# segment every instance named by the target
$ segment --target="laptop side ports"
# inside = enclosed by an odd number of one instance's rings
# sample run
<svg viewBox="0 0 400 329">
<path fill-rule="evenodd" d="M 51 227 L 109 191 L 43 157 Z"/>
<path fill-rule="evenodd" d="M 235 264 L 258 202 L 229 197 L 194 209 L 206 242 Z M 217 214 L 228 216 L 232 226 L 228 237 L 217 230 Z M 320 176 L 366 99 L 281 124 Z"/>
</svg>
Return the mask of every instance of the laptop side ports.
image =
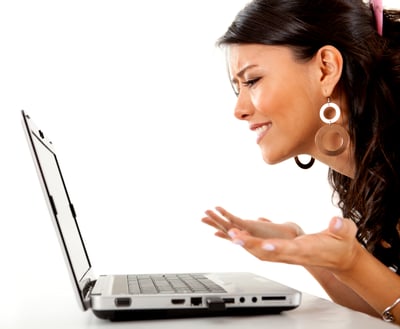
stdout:
<svg viewBox="0 0 400 329">
<path fill-rule="evenodd" d="M 121 297 L 119 298 L 115 298 L 115 305 L 118 307 L 126 307 L 130 306 L 132 301 L 131 302 L 131 298 L 127 297 Z"/>
<path fill-rule="evenodd" d="M 180 305 L 185 303 L 185 299 L 171 299 L 171 303 L 174 305 Z"/>
<path fill-rule="evenodd" d="M 191 305 L 194 306 L 201 306 L 202 304 L 202 298 L 200 297 L 192 297 L 190 301 L 191 301 Z"/>
</svg>

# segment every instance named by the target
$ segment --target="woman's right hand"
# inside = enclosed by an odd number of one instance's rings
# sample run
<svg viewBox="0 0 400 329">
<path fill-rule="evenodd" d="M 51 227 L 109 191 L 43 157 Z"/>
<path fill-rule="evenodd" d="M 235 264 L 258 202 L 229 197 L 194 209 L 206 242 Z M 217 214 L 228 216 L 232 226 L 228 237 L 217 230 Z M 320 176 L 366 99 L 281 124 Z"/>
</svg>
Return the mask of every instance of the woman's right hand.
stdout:
<svg viewBox="0 0 400 329">
<path fill-rule="evenodd" d="M 291 222 L 280 224 L 276 224 L 265 218 L 260 218 L 257 220 L 250 220 L 242 219 L 230 213 L 221 207 L 215 207 L 216 211 L 208 210 L 204 213 L 208 216 L 202 218 L 202 222 L 209 225 L 218 231 L 214 234 L 219 237 L 231 240 L 231 238 L 227 232 L 233 228 L 236 228 L 249 233 L 253 236 L 263 239 L 277 238 L 280 239 L 293 239 L 304 234 L 303 230 L 296 224 Z"/>
</svg>

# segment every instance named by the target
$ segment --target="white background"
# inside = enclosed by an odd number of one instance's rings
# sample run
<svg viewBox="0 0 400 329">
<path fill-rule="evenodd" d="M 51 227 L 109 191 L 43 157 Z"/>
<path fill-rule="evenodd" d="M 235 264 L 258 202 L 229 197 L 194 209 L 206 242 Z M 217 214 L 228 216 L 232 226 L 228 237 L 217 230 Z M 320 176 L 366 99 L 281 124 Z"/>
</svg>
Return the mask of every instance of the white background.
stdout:
<svg viewBox="0 0 400 329">
<path fill-rule="evenodd" d="M 1 205 L 0 238 L 1 280 L 6 283 L 5 294 L 11 295 L 16 286 L 24 286 L 26 293 L 47 296 L 63 294 L 75 304 L 66 271 L 20 123 L 20 110 L 24 109 L 54 142 L 92 262 L 97 273 L 200 271 L 253 271 L 310 293 L 325 297 L 324 293 L 304 269 L 292 265 L 263 263 L 231 243 L 215 238 L 212 229 L 199 222 L 205 210 L 220 205 L 245 218 L 267 217 L 277 222 L 296 221 L 309 233 L 324 229 L 332 216 L 340 213 L 331 203 L 331 191 L 327 181 L 327 168 L 319 163 L 307 171 L 299 169 L 292 160 L 275 166 L 268 166 L 262 160 L 254 135 L 248 131 L 246 123 L 239 122 L 232 116 L 235 99 L 229 85 L 222 51 L 214 46 L 246 0 L 98 1 L 0 1 L 0 139 L 1 143 L 0 198 Z M 8 312 L 16 312 L 18 300 L 7 304 Z"/>
</svg>

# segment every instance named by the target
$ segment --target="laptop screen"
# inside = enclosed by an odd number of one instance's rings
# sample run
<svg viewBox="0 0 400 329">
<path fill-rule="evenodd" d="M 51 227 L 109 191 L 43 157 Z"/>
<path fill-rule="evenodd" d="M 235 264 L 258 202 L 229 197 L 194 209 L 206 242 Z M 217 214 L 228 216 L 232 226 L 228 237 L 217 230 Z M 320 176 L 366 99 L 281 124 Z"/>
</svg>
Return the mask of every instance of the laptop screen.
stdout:
<svg viewBox="0 0 400 329">
<path fill-rule="evenodd" d="M 78 226 L 75 219 L 75 212 L 68 196 L 56 156 L 42 141 L 42 137 L 38 135 L 30 130 L 32 138 L 38 161 L 50 201 L 53 212 L 61 237 L 68 260 L 74 272 L 75 279 L 78 283 L 90 268 L 90 262 L 83 244 Z"/>
</svg>

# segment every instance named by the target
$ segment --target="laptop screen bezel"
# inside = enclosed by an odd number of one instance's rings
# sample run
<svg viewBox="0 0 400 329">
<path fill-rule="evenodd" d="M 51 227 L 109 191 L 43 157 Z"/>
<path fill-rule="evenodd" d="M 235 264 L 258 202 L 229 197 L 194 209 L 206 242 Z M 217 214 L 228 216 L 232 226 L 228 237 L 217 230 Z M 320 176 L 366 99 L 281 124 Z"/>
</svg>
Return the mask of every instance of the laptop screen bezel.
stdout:
<svg viewBox="0 0 400 329">
<path fill-rule="evenodd" d="M 90 301 L 88 295 L 88 287 L 93 285 L 96 280 L 88 254 L 81 233 L 79 226 L 74 213 L 73 214 L 77 231 L 79 235 L 79 240 L 82 245 L 87 263 L 87 268 L 85 268 L 83 275 L 77 276 L 74 269 L 72 257 L 67 245 L 60 226 L 59 220 L 54 210 L 54 206 L 51 201 L 51 197 L 45 175 L 41 164 L 41 160 L 34 141 L 35 139 L 42 143 L 54 157 L 58 169 L 58 173 L 63 183 L 63 188 L 70 204 L 71 212 L 74 209 L 69 196 L 54 147 L 52 143 L 34 123 L 30 117 L 22 109 L 22 122 L 30 150 L 33 158 L 40 183 L 50 214 L 63 254 L 78 303 L 82 310 L 87 310 L 90 306 Z"/>
</svg>

